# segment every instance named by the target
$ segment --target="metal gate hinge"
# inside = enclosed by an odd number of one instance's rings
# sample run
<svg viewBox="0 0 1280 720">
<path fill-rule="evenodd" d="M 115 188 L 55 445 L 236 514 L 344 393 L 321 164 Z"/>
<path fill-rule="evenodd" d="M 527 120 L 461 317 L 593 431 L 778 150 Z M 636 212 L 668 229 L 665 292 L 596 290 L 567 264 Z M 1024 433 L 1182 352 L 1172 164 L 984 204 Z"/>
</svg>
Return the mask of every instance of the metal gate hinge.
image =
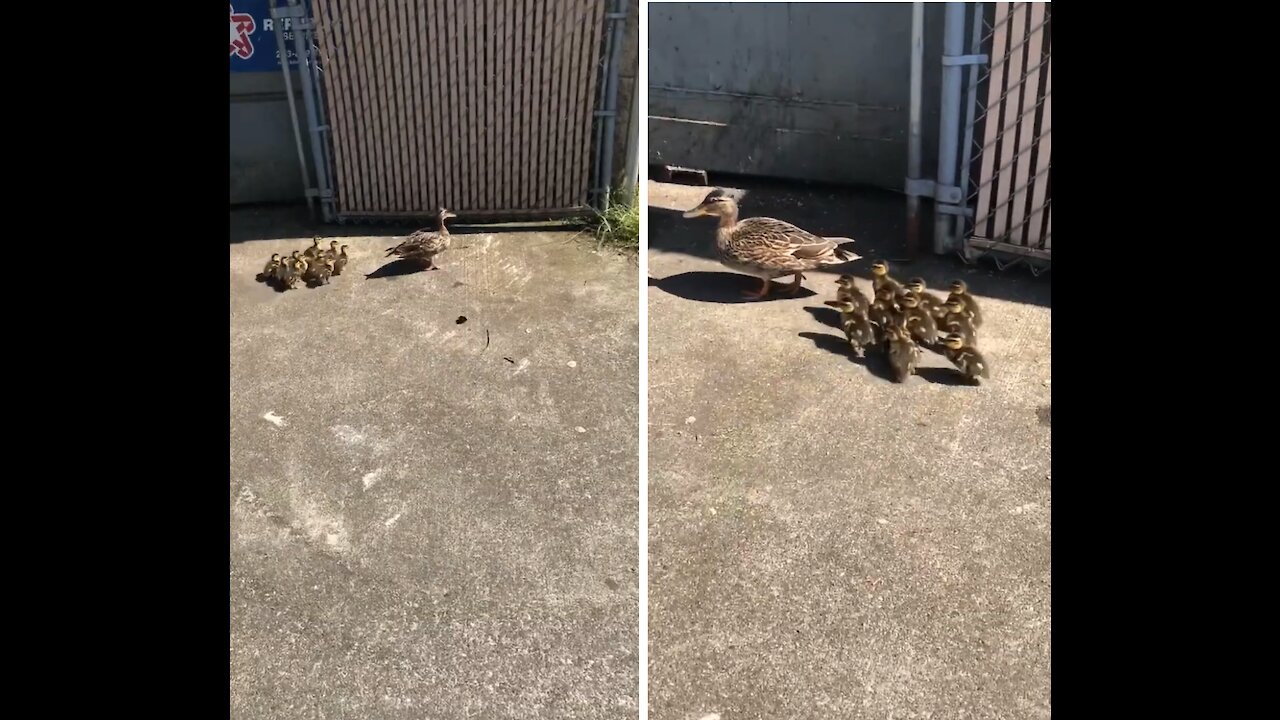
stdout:
<svg viewBox="0 0 1280 720">
<path fill-rule="evenodd" d="M 963 195 L 961 188 L 954 186 L 939 185 L 933 180 L 907 178 L 905 184 L 906 194 L 913 196 L 932 198 L 939 203 L 951 204 L 955 205 L 961 202 Z"/>
<path fill-rule="evenodd" d="M 302 4 L 295 6 L 287 6 L 271 7 L 270 12 L 271 16 L 276 19 L 306 17 L 308 12 Z"/>
<path fill-rule="evenodd" d="M 980 54 L 976 55 L 970 55 L 942 56 L 942 66 L 954 66 L 977 65 L 985 64 L 989 61 L 989 56 L 985 54 Z"/>
<path fill-rule="evenodd" d="M 973 217 L 973 209 L 960 205 L 940 203 L 935 206 L 935 211 L 942 214 L 957 215 L 967 217 Z"/>
</svg>

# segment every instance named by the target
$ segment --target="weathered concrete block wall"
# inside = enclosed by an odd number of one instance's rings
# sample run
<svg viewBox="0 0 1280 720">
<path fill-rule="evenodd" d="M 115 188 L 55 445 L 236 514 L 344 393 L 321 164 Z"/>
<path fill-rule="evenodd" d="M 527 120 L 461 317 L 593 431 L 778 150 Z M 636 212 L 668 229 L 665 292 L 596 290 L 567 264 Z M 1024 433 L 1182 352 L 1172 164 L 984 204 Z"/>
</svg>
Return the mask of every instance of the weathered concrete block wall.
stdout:
<svg viewBox="0 0 1280 720">
<path fill-rule="evenodd" d="M 301 201 L 305 198 L 282 72 L 277 71 L 260 73 L 230 73 L 230 205 L 261 202 Z M 302 98 L 295 71 L 293 85 L 299 114 L 303 112 Z M 310 146 L 304 143 L 304 150 L 310 159 Z M 300 114 L 300 121 L 305 122 L 305 116 Z"/>
<path fill-rule="evenodd" d="M 898 189 L 905 185 L 909 108 L 911 3 L 735 3 L 661 3 L 649 5 L 649 162 L 750 175 L 859 184 Z M 941 41 L 944 5 L 928 4 L 925 11 L 923 154 L 925 168 L 936 168 L 941 75 Z"/>
</svg>

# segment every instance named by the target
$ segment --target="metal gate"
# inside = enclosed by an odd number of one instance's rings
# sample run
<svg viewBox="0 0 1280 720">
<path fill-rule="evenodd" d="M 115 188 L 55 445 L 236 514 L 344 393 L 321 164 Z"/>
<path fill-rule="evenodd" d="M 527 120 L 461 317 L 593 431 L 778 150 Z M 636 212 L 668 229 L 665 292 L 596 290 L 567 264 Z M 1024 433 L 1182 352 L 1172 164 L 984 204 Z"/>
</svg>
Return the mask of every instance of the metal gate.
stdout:
<svg viewBox="0 0 1280 720">
<path fill-rule="evenodd" d="M 625 1 L 606 13 L 606 0 L 384 0 L 360 4 L 337 0 L 290 1 L 289 7 L 276 8 L 273 14 L 296 17 L 297 42 L 311 51 L 303 78 L 308 130 L 318 135 L 315 184 L 309 194 L 319 199 L 326 220 L 431 218 L 442 205 L 468 218 L 527 218 L 578 215 L 607 195 L 617 91 L 617 69 Z"/>
<path fill-rule="evenodd" d="M 963 255 L 968 261 L 989 254 L 1001 268 L 1024 263 L 1036 274 L 1051 267 L 1051 83 L 1050 2 L 1002 3 L 994 3 L 994 12 L 983 12 L 979 3 L 974 14 L 971 55 L 986 52 L 991 60 L 980 78 L 976 66 L 971 72 L 966 109 L 965 138 L 964 187 L 967 204 L 972 213 L 964 222 Z"/>
</svg>

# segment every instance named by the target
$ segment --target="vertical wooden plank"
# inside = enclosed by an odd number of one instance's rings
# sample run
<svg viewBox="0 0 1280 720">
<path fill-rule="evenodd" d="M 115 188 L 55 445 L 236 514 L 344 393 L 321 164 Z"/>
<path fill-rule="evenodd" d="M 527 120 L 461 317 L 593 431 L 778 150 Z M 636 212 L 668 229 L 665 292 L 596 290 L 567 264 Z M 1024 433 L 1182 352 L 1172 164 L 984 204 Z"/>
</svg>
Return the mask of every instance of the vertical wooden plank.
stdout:
<svg viewBox="0 0 1280 720">
<path fill-rule="evenodd" d="M 575 185 L 577 173 L 576 169 L 577 157 L 576 149 L 580 141 L 580 131 L 577 109 L 584 100 L 585 78 L 581 72 L 582 45 L 587 42 L 586 33 L 588 8 L 582 0 L 565 0 L 570 9 L 566 57 L 566 76 L 570 85 L 569 102 L 561 121 L 566 129 L 566 139 L 562 146 L 563 163 L 560 169 L 559 186 L 561 197 L 568 200 L 567 205 L 577 205 Z"/>
<path fill-rule="evenodd" d="M 989 224 L 995 179 L 996 139 L 1003 120 L 1003 108 L 1000 98 L 1002 94 L 1007 66 L 1005 56 L 1008 51 L 1008 25 L 1013 3 L 997 2 L 995 10 L 991 57 L 992 66 L 988 86 L 981 164 L 979 176 L 979 192 L 975 212 L 975 236 L 990 239 L 993 235 Z"/>
<path fill-rule="evenodd" d="M 535 178 L 530 207 L 546 208 L 551 162 L 550 158 L 552 150 L 550 120 L 556 116 L 556 107 L 552 93 L 552 80 L 550 55 L 554 46 L 554 6 L 559 4 L 557 0 L 551 0 L 544 4 L 539 15 L 539 40 L 536 62 L 538 66 L 540 97 L 539 107 L 541 111 L 537 115 L 537 132 L 538 138 L 535 144 L 537 151 L 534 162 Z"/>
<path fill-rule="evenodd" d="M 521 177 L 518 201 L 519 207 L 529 208 L 533 182 L 532 177 L 533 138 L 532 127 L 539 108 L 536 101 L 538 79 L 534 62 L 534 54 L 537 41 L 537 21 L 541 16 L 541 3 L 526 0 L 523 9 L 523 56 L 521 60 L 523 67 L 524 87 L 519 125 L 520 143 L 520 158 L 519 162 Z"/>
<path fill-rule="evenodd" d="M 496 96 L 497 71 L 496 64 L 499 24 L 502 19 L 498 17 L 495 0 L 484 0 L 484 16 L 485 20 L 483 73 L 482 78 L 484 117 L 481 163 L 484 169 L 485 187 L 481 200 L 483 209 L 497 209 L 496 196 L 496 161 L 494 155 L 494 133 L 497 107 Z"/>
<path fill-rule="evenodd" d="M 441 98 L 441 75 L 438 63 L 432 62 L 444 46 L 440 32 L 441 0 L 429 0 L 424 6 L 426 11 L 421 23 L 423 34 L 419 47 L 417 72 L 422 76 L 424 86 L 425 106 L 422 126 L 419 130 L 429 151 L 423 156 L 426 162 L 427 196 L 424 200 L 432 207 L 446 204 L 444 185 L 445 150 L 441 141 L 441 115 L 443 108 Z"/>
<path fill-rule="evenodd" d="M 411 58 L 412 16 L 416 11 L 417 2 L 413 0 L 400 0 L 397 27 L 397 35 L 401 44 L 397 59 L 398 70 L 401 80 L 400 92 L 403 111 L 401 135 L 403 144 L 402 151 L 406 153 L 404 160 L 404 189 L 408 211 L 419 211 L 423 203 L 417 171 L 421 163 L 416 130 L 417 120 L 420 115 L 420 105 L 416 102 L 413 83 L 414 76 L 413 69 L 414 64 Z"/>
<path fill-rule="evenodd" d="M 1009 202 L 1016 187 L 1016 165 L 1013 161 L 1016 147 L 1016 134 L 1019 106 L 1019 85 L 1023 80 L 1025 46 L 1023 42 L 1027 30 L 1028 3 L 1015 3 L 1012 16 L 1007 67 L 1008 86 L 1002 103 L 1005 109 L 1001 130 L 1002 135 L 998 142 L 999 148 L 999 164 L 1003 169 L 997 171 L 999 175 L 995 190 L 995 201 L 998 208 L 994 211 L 993 240 L 1008 242 L 1009 222 L 1012 209 Z"/>
<path fill-rule="evenodd" d="M 396 162 L 399 154 L 396 149 L 395 98 L 391 60 L 391 36 L 388 18 L 389 6 L 396 0 L 377 0 L 371 5 L 376 32 L 370 39 L 376 49 L 375 60 L 378 76 L 379 117 L 383 131 L 382 141 L 385 161 L 378 170 L 383 180 L 383 212 L 394 212 L 397 208 L 397 183 Z"/>
<path fill-rule="evenodd" d="M 466 127 L 469 123 L 471 108 L 468 99 L 469 82 L 468 75 L 470 61 L 465 57 L 470 45 L 471 21 L 469 11 L 473 6 L 474 0 L 462 0 L 455 5 L 454 11 L 458 18 L 456 42 L 456 51 L 453 56 L 456 82 L 455 115 L 449 129 L 450 137 L 456 138 L 458 149 L 457 162 L 459 207 L 465 210 L 471 208 L 471 196 L 472 192 L 471 177 L 473 170 L 469 155 L 471 147 L 466 134 Z"/>
<path fill-rule="evenodd" d="M 1009 241 L 1018 245 L 1027 245 L 1027 236 L 1024 226 L 1028 214 L 1027 205 L 1030 198 L 1029 184 L 1034 182 L 1034 169 L 1032 165 L 1033 150 L 1036 144 L 1035 127 L 1039 97 L 1042 49 L 1045 29 L 1042 24 L 1045 16 L 1045 2 L 1033 2 L 1028 4 L 1029 25 L 1032 30 L 1026 38 L 1026 66 L 1020 92 L 1020 118 L 1014 145 L 1018 148 L 1018 157 L 1013 170 L 1013 179 L 1010 185 L 1011 195 L 1010 236 Z"/>
<path fill-rule="evenodd" d="M 447 0 L 442 17 L 446 26 L 447 38 L 445 43 L 437 49 L 436 56 L 443 61 L 435 65 L 446 74 L 446 112 L 442 120 L 442 139 L 447 148 L 447 179 L 444 187 L 447 207 L 459 209 L 463 207 L 461 162 L 462 150 L 456 131 L 460 118 L 458 111 L 459 101 L 458 87 L 459 77 L 458 72 L 460 63 L 455 60 L 460 43 L 459 37 L 461 22 L 458 11 L 458 0 Z"/>
<path fill-rule="evenodd" d="M 511 34 L 511 20 L 507 16 L 507 0 L 494 0 L 493 16 L 494 20 L 493 43 L 493 113 L 490 117 L 489 160 L 493 165 L 493 191 L 490 195 L 495 209 L 507 208 L 503 201 L 503 194 L 506 190 L 507 178 L 506 166 L 502 157 L 502 137 L 507 125 L 506 119 L 507 109 L 507 51 Z"/>
<path fill-rule="evenodd" d="M 352 35 L 355 41 L 353 70 L 358 68 L 355 79 L 359 88 L 360 100 L 359 121 L 356 128 L 358 151 L 361 158 L 361 212 L 368 212 L 377 209 L 378 190 L 376 168 L 378 163 L 376 110 L 373 94 L 374 76 L 369 49 L 367 16 L 343 2 L 344 16 L 352 25 Z"/>
<path fill-rule="evenodd" d="M 370 118 L 373 128 L 374 154 L 375 162 L 372 168 L 373 184 L 376 192 L 371 209 L 380 212 L 390 211 L 391 207 L 387 200 L 391 193 L 389 178 L 386 170 L 391 160 L 388 150 L 390 144 L 386 117 L 387 91 L 385 73 L 385 62 L 382 56 L 384 32 L 379 6 L 383 0 L 375 0 L 368 7 L 368 14 L 366 18 L 366 31 L 372 84 Z"/>
<path fill-rule="evenodd" d="M 1051 200 L 1046 204 L 1044 213 L 1045 217 L 1045 221 L 1041 243 L 1042 250 L 1051 251 Z"/>
<path fill-rule="evenodd" d="M 550 93 L 547 105 L 548 119 L 546 139 L 548 154 L 544 167 L 542 183 L 540 189 L 543 195 L 543 206 L 556 207 L 558 193 L 556 183 L 559 171 L 563 165 L 562 134 L 564 123 L 564 103 L 560 73 L 562 52 L 566 35 L 565 0 L 554 0 L 548 4 L 549 22 L 547 63 L 550 80 Z"/>
<path fill-rule="evenodd" d="M 1044 99 L 1041 111 L 1041 125 L 1039 133 L 1039 145 L 1037 155 L 1037 166 L 1046 170 L 1042 176 L 1037 178 L 1032 196 L 1032 216 L 1030 225 L 1035 231 L 1032 237 L 1028 237 L 1028 245 L 1048 249 L 1048 239 L 1041 216 L 1034 214 L 1038 211 L 1047 216 L 1046 204 L 1049 196 L 1049 174 L 1047 170 L 1051 165 L 1051 59 L 1046 56 L 1044 69 L 1045 77 Z"/>
<path fill-rule="evenodd" d="M 583 203 L 587 203 L 591 181 L 590 170 L 592 162 L 594 112 L 596 108 L 597 82 L 601 80 L 601 43 L 604 32 L 604 17 L 605 0 L 590 1 L 585 30 L 586 36 L 583 45 L 581 82 L 585 84 L 585 98 L 579 105 L 577 112 L 578 123 L 582 132 L 576 152 L 575 164 L 576 168 L 575 195 Z"/>
<path fill-rule="evenodd" d="M 468 2 L 470 23 L 468 30 L 469 41 L 467 54 L 468 72 L 468 110 L 465 114 L 465 129 L 468 140 L 469 150 L 468 156 L 471 166 L 470 198 L 469 209 L 477 209 L 482 206 L 481 195 L 483 188 L 484 165 L 480 155 L 480 131 L 483 120 L 482 109 L 479 99 L 483 44 L 485 40 L 482 29 L 482 6 L 479 0 Z"/>
<path fill-rule="evenodd" d="M 507 128 L 507 134 L 510 140 L 507 162 L 511 175 L 509 190 L 510 195 L 508 207 L 519 207 L 523 178 L 521 162 L 522 152 L 522 143 L 520 128 L 525 112 L 524 108 L 528 82 L 528 75 L 524 60 L 525 56 L 527 24 L 525 11 L 528 0 L 511 0 L 513 31 L 512 53 L 508 64 L 513 76 L 510 123 Z"/>
<path fill-rule="evenodd" d="M 403 33 L 402 12 L 403 0 L 387 0 L 386 32 L 383 41 L 387 49 L 388 65 L 390 77 L 389 92 L 391 103 L 391 115 L 389 119 L 394 128 L 391 150 L 393 157 L 394 185 L 394 209 L 402 212 L 410 209 L 409 164 L 412 160 L 406 135 L 407 125 L 405 120 L 407 112 L 403 75 Z"/>
<path fill-rule="evenodd" d="M 425 9 L 421 2 L 406 2 L 406 14 L 403 34 L 405 38 L 405 68 L 411 112 L 408 132 L 410 139 L 412 156 L 411 179 L 413 191 L 413 205 L 422 206 L 428 204 L 425 171 L 428 164 L 422 130 L 425 124 L 426 110 L 419 62 L 421 41 L 420 18 Z"/>
</svg>

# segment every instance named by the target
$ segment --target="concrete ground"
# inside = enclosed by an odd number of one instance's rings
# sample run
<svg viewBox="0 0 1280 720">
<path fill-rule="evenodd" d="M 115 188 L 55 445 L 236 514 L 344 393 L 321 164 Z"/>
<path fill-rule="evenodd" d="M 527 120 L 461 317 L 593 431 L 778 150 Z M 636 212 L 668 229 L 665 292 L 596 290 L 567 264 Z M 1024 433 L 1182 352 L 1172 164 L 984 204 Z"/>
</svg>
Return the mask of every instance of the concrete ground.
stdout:
<svg viewBox="0 0 1280 720">
<path fill-rule="evenodd" d="M 979 345 L 993 367 L 993 379 L 982 387 L 956 385 L 945 358 L 927 352 L 920 376 L 895 385 L 878 357 L 855 361 L 823 300 L 833 299 L 835 273 L 809 273 L 801 296 L 744 303 L 738 293 L 759 281 L 731 274 L 710 258 L 714 220 L 682 220 L 677 213 L 696 205 L 709 189 L 650 183 L 649 240 L 649 698 L 653 720 L 840 719 L 1025 719 L 1050 717 L 1050 311 L 1048 278 L 932 257 L 893 270 L 899 278 L 921 275 L 936 289 L 954 276 L 967 279 L 985 314 Z M 901 256 L 905 206 L 898 195 L 760 184 L 744 188 L 743 216 L 770 214 L 822 234 L 855 237 L 854 250 L 868 258 L 848 266 L 866 292 L 872 258 Z"/>
<path fill-rule="evenodd" d="M 605 252 L 565 232 L 478 229 L 456 238 L 439 271 L 409 273 L 383 260 L 383 249 L 399 241 L 365 227 L 311 227 L 293 210 L 233 211 L 230 253 L 231 323 L 231 715 L 236 719 L 363 718 L 635 718 L 637 710 L 637 413 L 638 383 L 636 259 Z M 313 234 L 345 234 L 352 263 L 329 286 L 278 293 L 253 279 L 271 253 L 303 248 Z"/>
</svg>

